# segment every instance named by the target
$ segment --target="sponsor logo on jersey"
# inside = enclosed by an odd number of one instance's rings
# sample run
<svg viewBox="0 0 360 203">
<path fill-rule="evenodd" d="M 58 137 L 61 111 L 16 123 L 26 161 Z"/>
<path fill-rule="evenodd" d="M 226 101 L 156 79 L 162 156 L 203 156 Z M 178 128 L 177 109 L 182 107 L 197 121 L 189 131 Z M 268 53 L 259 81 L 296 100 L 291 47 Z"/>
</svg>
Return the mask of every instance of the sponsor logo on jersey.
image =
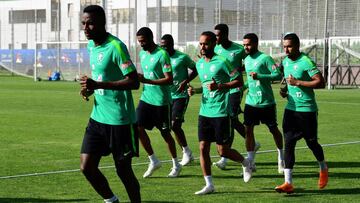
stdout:
<svg viewBox="0 0 360 203">
<path fill-rule="evenodd" d="M 216 68 L 216 66 L 215 65 L 211 65 L 210 68 L 210 72 L 214 72 Z"/>
<path fill-rule="evenodd" d="M 97 61 L 98 59 L 98 63 L 101 63 L 104 57 L 103 53 L 101 52 L 98 54 Z"/>
</svg>

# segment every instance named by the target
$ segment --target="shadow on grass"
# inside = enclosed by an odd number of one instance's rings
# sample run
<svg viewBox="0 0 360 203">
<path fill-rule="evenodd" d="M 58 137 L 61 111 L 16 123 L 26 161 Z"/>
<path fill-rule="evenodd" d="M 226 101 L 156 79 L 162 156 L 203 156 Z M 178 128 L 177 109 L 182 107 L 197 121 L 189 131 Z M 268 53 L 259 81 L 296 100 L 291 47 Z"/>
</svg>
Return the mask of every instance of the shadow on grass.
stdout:
<svg viewBox="0 0 360 203">
<path fill-rule="evenodd" d="M 0 196 L 0 202 L 3 203 L 39 203 L 43 203 L 60 202 L 79 202 L 90 201 L 87 199 L 49 199 L 43 198 L 45 199 L 39 198 L 1 198 Z"/>
<path fill-rule="evenodd" d="M 329 161 L 327 163 L 330 169 L 333 168 L 356 168 L 360 167 L 360 162 L 345 162 L 341 161 L 339 162 L 335 162 Z M 301 161 L 295 162 L 295 169 L 296 167 L 307 166 L 312 166 L 316 168 L 318 167 L 318 164 L 314 157 L 314 161 Z M 256 162 L 256 166 L 277 166 L 277 162 L 273 161 L 275 162 Z"/>
</svg>

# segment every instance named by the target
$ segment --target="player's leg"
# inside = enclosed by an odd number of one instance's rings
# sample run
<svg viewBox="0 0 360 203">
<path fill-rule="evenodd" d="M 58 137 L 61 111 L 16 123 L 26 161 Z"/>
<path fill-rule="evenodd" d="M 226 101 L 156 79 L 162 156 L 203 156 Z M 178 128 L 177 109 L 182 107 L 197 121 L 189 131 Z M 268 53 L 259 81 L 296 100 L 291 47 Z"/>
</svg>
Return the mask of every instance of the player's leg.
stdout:
<svg viewBox="0 0 360 203">
<path fill-rule="evenodd" d="M 139 139 L 148 156 L 150 162 L 147 170 L 143 175 L 144 178 L 151 176 L 154 171 L 161 167 L 161 163 L 159 159 L 155 156 L 151 143 L 150 139 L 145 129 L 152 129 L 154 125 L 154 120 L 153 113 L 155 109 L 152 105 L 146 103 L 140 100 L 139 104 L 136 111 L 137 117 L 138 127 Z"/>
<path fill-rule="evenodd" d="M 295 163 L 295 148 L 297 140 L 301 138 L 302 135 L 301 132 L 297 132 L 297 123 L 296 118 L 293 114 L 296 112 L 285 109 L 283 120 L 283 129 L 285 142 L 284 163 L 285 161 L 284 172 L 284 179 L 285 179 L 283 184 L 276 187 L 275 190 L 278 192 L 293 193 L 294 189 L 293 186 L 292 175 L 293 167 Z"/>
<path fill-rule="evenodd" d="M 157 122 L 156 127 L 159 129 L 162 136 L 164 140 L 167 144 L 168 149 L 172 158 L 173 167 L 172 167 L 171 171 L 168 175 L 168 177 L 176 177 L 180 174 L 181 168 L 181 166 L 179 162 L 178 163 L 176 148 L 175 141 L 172 136 L 170 132 L 171 132 L 170 125 L 170 114 L 171 110 L 170 109 L 170 105 L 166 105 L 164 106 L 156 107 L 156 112 L 153 112 L 156 114 L 156 118 Z"/>
<path fill-rule="evenodd" d="M 320 170 L 318 185 L 320 189 L 322 189 L 327 185 L 328 179 L 328 168 L 324 157 L 324 153 L 322 147 L 318 142 L 317 131 L 317 112 L 306 112 L 302 113 L 304 121 L 307 125 L 307 127 L 304 131 L 304 137 L 307 145 L 311 150 L 316 158 L 319 164 Z"/>
<path fill-rule="evenodd" d="M 110 199 L 114 197 L 114 194 L 110 188 L 107 180 L 103 174 L 101 172 L 98 167 L 101 157 L 100 155 L 95 155 L 82 153 L 80 156 L 80 169 L 83 174 L 98 194 L 104 199 Z"/>
<path fill-rule="evenodd" d="M 100 160 L 102 155 L 106 155 L 110 153 L 109 143 L 107 142 L 105 125 L 97 122 L 94 120 L 90 119 L 87 127 L 85 133 L 81 149 L 80 160 L 80 169 L 83 174 L 95 190 L 102 198 L 107 199 L 118 200 L 110 188 L 107 180 L 101 172 L 98 167 Z"/>
<path fill-rule="evenodd" d="M 254 130 L 254 126 L 259 124 L 260 123 L 261 109 L 247 105 L 245 105 L 244 114 L 244 121 L 246 137 L 246 138 L 247 159 L 251 162 L 254 172 L 256 170 L 255 163 L 255 145 Z"/>
<path fill-rule="evenodd" d="M 181 99 L 177 99 L 173 100 L 171 122 L 172 126 L 172 130 L 178 143 L 182 148 L 183 154 L 182 161 L 179 163 L 183 166 L 189 164 L 194 158 L 190 149 L 187 143 L 186 137 L 183 129 L 182 128 L 182 124 L 184 121 L 184 116 L 188 103 L 189 99 L 187 98 L 179 98 Z"/>
<path fill-rule="evenodd" d="M 212 140 L 213 141 L 215 141 L 214 130 L 214 129 L 210 121 L 210 118 L 199 116 L 198 125 L 198 134 L 199 144 L 200 160 L 200 164 L 205 182 L 205 186 L 200 190 L 194 193 L 197 195 L 202 195 L 212 193 L 215 191 L 214 185 L 212 180 L 211 169 L 210 149 Z"/>
<path fill-rule="evenodd" d="M 141 203 L 140 187 L 139 183 L 133 171 L 131 164 L 132 159 L 131 157 L 127 157 L 120 160 L 115 157 L 114 158 L 117 175 L 119 176 L 121 180 L 124 185 L 130 200 L 132 202 Z"/>
</svg>

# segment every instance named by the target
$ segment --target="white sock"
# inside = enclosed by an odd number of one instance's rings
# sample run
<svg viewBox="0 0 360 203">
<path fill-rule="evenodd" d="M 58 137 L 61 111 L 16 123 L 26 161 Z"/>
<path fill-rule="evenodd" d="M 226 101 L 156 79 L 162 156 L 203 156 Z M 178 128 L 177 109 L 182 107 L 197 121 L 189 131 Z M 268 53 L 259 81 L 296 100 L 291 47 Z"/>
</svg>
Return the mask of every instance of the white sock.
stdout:
<svg viewBox="0 0 360 203">
<path fill-rule="evenodd" d="M 288 184 L 292 184 L 292 169 L 285 168 L 284 170 L 285 182 L 290 183 Z"/>
<path fill-rule="evenodd" d="M 326 170 L 327 169 L 327 165 L 325 161 L 320 161 L 318 162 L 319 164 L 320 170 Z"/>
<path fill-rule="evenodd" d="M 172 158 L 173 167 L 175 168 L 179 166 L 179 164 L 177 158 Z"/>
<path fill-rule="evenodd" d="M 228 159 L 224 157 L 221 157 L 220 162 L 222 162 L 226 164 Z"/>
<path fill-rule="evenodd" d="M 108 199 L 104 199 L 104 202 L 107 203 L 112 203 L 117 200 L 119 199 L 114 195 L 112 198 Z"/>
<path fill-rule="evenodd" d="M 253 162 L 255 157 L 255 151 L 249 151 L 247 152 L 248 156 L 247 159 L 251 162 Z"/>
<path fill-rule="evenodd" d="M 183 147 L 182 146 L 183 152 L 183 153 L 190 154 L 191 152 L 190 148 L 187 146 Z"/>
<path fill-rule="evenodd" d="M 148 157 L 151 163 L 155 163 L 159 162 L 159 161 L 155 155 L 156 154 L 153 154 L 149 156 Z"/>
<path fill-rule="evenodd" d="M 248 159 L 244 159 L 242 162 L 242 166 L 244 167 L 248 166 L 250 162 L 249 161 Z"/>
<path fill-rule="evenodd" d="M 206 182 L 206 186 L 213 186 L 212 177 L 213 176 L 204 176 L 205 182 Z"/>
<path fill-rule="evenodd" d="M 278 160 L 284 160 L 284 156 L 283 149 L 278 149 L 280 148 L 277 149 L 278 153 Z"/>
</svg>

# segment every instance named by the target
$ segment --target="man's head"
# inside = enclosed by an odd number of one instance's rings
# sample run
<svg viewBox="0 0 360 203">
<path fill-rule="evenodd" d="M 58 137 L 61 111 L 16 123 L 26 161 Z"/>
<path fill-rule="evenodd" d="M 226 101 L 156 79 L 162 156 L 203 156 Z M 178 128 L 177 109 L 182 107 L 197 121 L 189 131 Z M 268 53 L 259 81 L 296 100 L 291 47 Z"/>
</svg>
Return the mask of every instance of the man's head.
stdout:
<svg viewBox="0 0 360 203">
<path fill-rule="evenodd" d="M 164 48 L 170 55 L 170 52 L 173 52 L 174 48 L 174 40 L 172 36 L 173 35 L 167 34 L 166 34 L 162 36 L 160 43 L 161 47 Z"/>
<path fill-rule="evenodd" d="M 138 41 L 140 45 L 143 49 L 145 51 L 149 51 L 149 50 L 152 46 L 154 44 L 153 39 L 153 34 L 150 28 L 146 27 L 143 27 L 139 29 L 136 34 L 137 38 Z"/>
<path fill-rule="evenodd" d="M 300 49 L 300 41 L 298 37 L 295 33 L 289 33 L 285 35 L 283 41 L 283 47 L 285 54 L 291 58 L 294 57 L 296 57 L 300 52 L 299 47 Z"/>
<path fill-rule="evenodd" d="M 96 5 L 90 5 L 84 8 L 81 22 L 83 26 L 84 32 L 87 39 L 91 40 L 95 39 L 95 40 L 103 35 L 106 31 L 105 27 L 106 21 L 105 13 L 104 9 L 100 6 Z"/>
<path fill-rule="evenodd" d="M 229 29 L 227 25 L 225 24 L 217 24 L 214 28 L 216 37 L 217 39 L 216 43 L 218 44 L 222 44 L 224 42 L 229 40 L 228 37 L 229 33 Z"/>
<path fill-rule="evenodd" d="M 199 40 L 200 51 L 201 55 L 207 56 L 207 57 L 211 56 L 214 52 L 214 50 L 216 43 L 216 36 L 213 32 L 209 31 L 206 31 L 202 33 Z"/>
<path fill-rule="evenodd" d="M 246 54 L 251 54 L 249 55 L 256 53 L 258 50 L 258 38 L 256 34 L 254 33 L 247 33 L 243 38 L 243 43 Z"/>
</svg>

